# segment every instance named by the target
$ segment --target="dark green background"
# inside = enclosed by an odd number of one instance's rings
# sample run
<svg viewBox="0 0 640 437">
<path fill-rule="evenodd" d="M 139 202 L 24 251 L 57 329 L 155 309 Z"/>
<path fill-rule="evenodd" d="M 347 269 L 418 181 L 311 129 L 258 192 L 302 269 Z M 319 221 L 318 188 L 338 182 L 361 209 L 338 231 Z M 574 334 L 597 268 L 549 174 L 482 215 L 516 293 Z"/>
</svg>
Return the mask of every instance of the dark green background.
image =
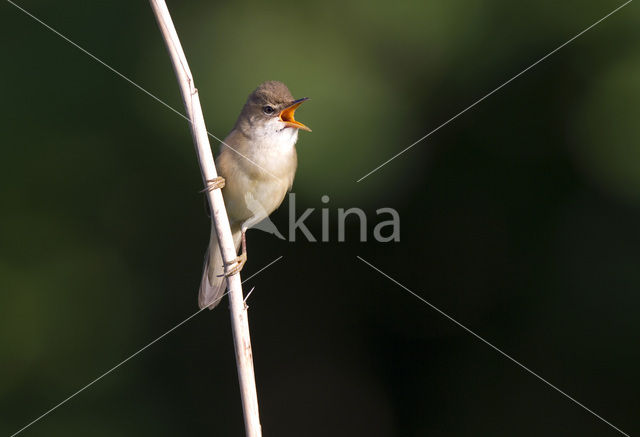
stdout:
<svg viewBox="0 0 640 437">
<path fill-rule="evenodd" d="M 298 209 L 317 208 L 307 223 L 316 237 L 321 233 L 320 196 L 330 195 L 331 243 L 285 242 L 258 231 L 248 233 L 250 255 L 244 278 L 282 254 L 285 258 L 245 285 L 257 287 L 248 302 L 264 436 L 463 436 L 620 435 L 355 258 L 363 257 L 630 434 L 640 434 L 640 226 L 640 14 L 635 1 L 361 183 L 357 179 L 621 4 L 616 1 L 481 1 L 361 2 L 168 2 L 198 86 L 209 131 L 221 137 L 228 133 L 248 93 L 264 79 L 285 81 L 296 97 L 312 97 L 296 114 L 315 131 L 301 133 L 298 149 L 300 163 L 294 187 Z M 196 295 L 209 228 L 188 123 L 9 4 L 0 2 L 1 53 L 0 264 L 0 434 L 12 433 L 197 310 Z M 24 432 L 23 436 L 82 435 L 243 435 L 243 425 L 226 302 L 213 312 L 204 312 Z M 147 2 L 67 1 L 61 2 L 19 0 L 19 4 L 173 107 L 183 111 L 176 80 Z M 361 207 L 369 213 L 371 237 L 377 207 L 395 207 L 401 215 L 401 243 L 358 242 L 358 223 L 350 220 L 345 244 L 337 242 L 337 208 Z M 272 217 L 278 228 L 287 229 L 287 202 Z"/>
</svg>

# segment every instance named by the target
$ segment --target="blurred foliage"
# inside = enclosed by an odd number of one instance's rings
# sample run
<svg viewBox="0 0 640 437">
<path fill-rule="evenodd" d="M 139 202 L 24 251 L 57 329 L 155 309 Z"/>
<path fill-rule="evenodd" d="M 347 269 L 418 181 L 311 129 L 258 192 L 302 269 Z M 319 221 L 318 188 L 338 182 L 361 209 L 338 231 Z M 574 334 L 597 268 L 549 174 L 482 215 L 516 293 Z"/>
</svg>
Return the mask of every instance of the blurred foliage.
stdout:
<svg viewBox="0 0 640 437">
<path fill-rule="evenodd" d="M 282 254 L 284 259 L 246 284 L 257 287 L 249 302 L 264 436 L 615 435 L 614 431 L 499 355 L 354 258 L 360 255 L 632 435 L 638 433 L 639 390 L 640 218 L 640 47 L 638 6 L 630 4 L 362 182 L 355 181 L 621 4 L 616 2 L 401 1 L 357 2 L 168 2 L 199 89 L 209 130 L 222 139 L 230 130 L 249 92 L 265 79 L 283 80 L 297 97 L 312 97 L 295 115 L 314 130 L 299 136 L 299 168 L 294 186 L 298 210 L 317 208 L 307 224 L 319 236 L 321 195 L 329 194 L 332 221 L 338 208 L 362 207 L 373 221 L 377 207 L 396 207 L 402 218 L 402 241 L 394 244 L 357 243 L 358 223 L 349 223 L 347 243 L 338 243 L 332 226 L 332 243 L 283 242 L 260 232 L 249 232 L 250 259 L 245 278 Z M 0 240 L 0 432 L 9 435 L 196 311 L 196 293 L 209 226 L 199 189 L 201 182 L 186 121 L 5 2 L 0 17 L 4 66 L 0 77 L 2 134 Z M 243 427 L 228 317 L 223 305 L 214 312 L 204 312 L 28 429 L 23 435 L 241 435 Z M 183 107 L 168 58 L 147 2 L 52 2 L 25 0 L 17 3 L 182 113 Z M 272 218 L 286 230 L 286 204 Z"/>
<path fill-rule="evenodd" d="M 640 201 L 640 148 L 637 141 L 640 137 L 640 124 L 634 109 L 636 103 L 640 101 L 640 78 L 637 73 L 640 69 L 640 53 L 612 65 L 604 71 L 600 79 L 586 95 L 573 129 L 577 138 L 576 145 L 580 149 L 576 151 L 576 157 L 592 179 L 610 194 L 620 196 L 637 205 Z"/>
</svg>

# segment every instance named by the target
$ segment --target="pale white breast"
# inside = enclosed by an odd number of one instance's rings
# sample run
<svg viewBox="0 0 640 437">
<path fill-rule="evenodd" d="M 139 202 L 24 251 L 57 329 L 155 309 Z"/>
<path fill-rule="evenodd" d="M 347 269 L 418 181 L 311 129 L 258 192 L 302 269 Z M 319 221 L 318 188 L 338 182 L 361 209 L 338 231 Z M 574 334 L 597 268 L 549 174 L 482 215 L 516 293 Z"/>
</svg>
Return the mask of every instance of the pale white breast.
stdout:
<svg viewBox="0 0 640 437">
<path fill-rule="evenodd" d="M 251 138 L 243 137 L 239 141 L 233 133 L 228 138 L 242 155 L 224 148 L 217 160 L 221 173 L 227 180 L 223 193 L 230 218 L 234 222 L 252 222 L 266 217 L 280 205 L 293 182 L 297 165 L 295 145 L 298 137 L 298 129 L 284 127 L 283 122 L 277 122 L 252 131 Z"/>
<path fill-rule="evenodd" d="M 295 145 L 298 138 L 298 129 L 287 127 L 281 122 L 277 120 L 273 120 L 273 122 L 265 124 L 262 128 L 255 129 L 252 136 L 250 152 L 252 160 L 275 176 L 286 179 L 289 185 L 292 181 L 297 163 Z"/>
</svg>

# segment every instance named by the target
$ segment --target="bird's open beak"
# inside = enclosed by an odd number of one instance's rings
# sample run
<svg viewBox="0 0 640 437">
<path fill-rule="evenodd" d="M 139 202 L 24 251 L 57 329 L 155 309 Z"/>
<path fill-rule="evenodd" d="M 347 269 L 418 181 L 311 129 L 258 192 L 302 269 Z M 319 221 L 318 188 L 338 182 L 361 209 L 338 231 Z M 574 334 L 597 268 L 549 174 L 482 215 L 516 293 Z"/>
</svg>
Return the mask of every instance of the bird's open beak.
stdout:
<svg viewBox="0 0 640 437">
<path fill-rule="evenodd" d="M 279 117 L 281 121 L 282 121 L 289 127 L 305 130 L 311 132 L 310 128 L 294 119 L 294 113 L 297 108 L 305 101 L 310 98 L 306 97 L 294 101 L 294 102 L 280 112 Z"/>
</svg>

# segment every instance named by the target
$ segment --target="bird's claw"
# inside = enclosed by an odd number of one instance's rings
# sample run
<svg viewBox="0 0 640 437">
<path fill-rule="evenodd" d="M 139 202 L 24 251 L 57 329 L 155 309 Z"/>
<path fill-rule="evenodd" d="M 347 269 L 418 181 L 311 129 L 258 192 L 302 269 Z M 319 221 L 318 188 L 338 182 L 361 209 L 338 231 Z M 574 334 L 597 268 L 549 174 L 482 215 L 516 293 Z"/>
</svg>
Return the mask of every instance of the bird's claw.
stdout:
<svg viewBox="0 0 640 437">
<path fill-rule="evenodd" d="M 212 191 L 216 189 L 222 189 L 225 185 L 225 180 L 223 177 L 219 176 L 218 177 L 211 179 L 206 179 L 207 185 L 203 190 L 199 192 L 203 193 Z"/>
<path fill-rule="evenodd" d="M 247 256 L 246 253 L 242 253 L 242 254 L 238 256 L 232 261 L 226 264 L 226 265 L 230 266 L 233 265 L 233 266 L 229 271 L 224 274 L 225 277 L 229 277 L 234 275 L 240 272 L 242 269 L 247 260 Z"/>
</svg>

